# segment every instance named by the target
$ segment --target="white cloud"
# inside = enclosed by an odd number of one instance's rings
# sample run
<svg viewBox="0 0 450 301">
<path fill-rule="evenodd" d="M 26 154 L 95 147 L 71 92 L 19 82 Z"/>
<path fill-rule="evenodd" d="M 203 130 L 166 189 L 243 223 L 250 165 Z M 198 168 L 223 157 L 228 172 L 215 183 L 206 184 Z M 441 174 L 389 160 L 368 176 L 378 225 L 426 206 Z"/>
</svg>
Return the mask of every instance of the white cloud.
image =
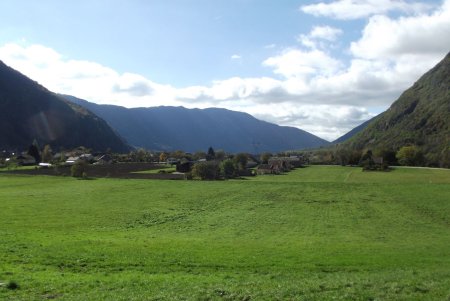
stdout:
<svg viewBox="0 0 450 301">
<path fill-rule="evenodd" d="M 339 35 L 340 35 L 344 32 L 341 29 L 335 28 L 328 26 L 315 26 L 312 30 L 309 36 L 312 38 L 328 40 L 329 41 L 335 41 Z"/>
<path fill-rule="evenodd" d="M 328 3 L 320 2 L 320 3 L 301 6 L 299 9 L 305 13 L 317 16 L 322 16 L 345 20 L 363 18 L 378 14 L 385 14 L 391 11 L 400 11 L 406 13 L 419 13 L 430 9 L 431 6 L 416 2 L 412 3 L 401 0 L 338 0 Z"/>
<path fill-rule="evenodd" d="M 112 69 L 93 62 L 78 60 L 68 60 L 51 48 L 38 45 L 23 46 L 11 43 L 0 47 L 0 58 L 7 64 L 35 80 L 50 90 L 54 92 L 72 95 L 99 103 L 110 103 L 127 107 L 140 106 L 169 105 L 180 105 L 175 100 L 173 87 L 155 83 L 140 75 L 129 73 L 120 74 Z"/>
<path fill-rule="evenodd" d="M 295 103 L 286 103 L 282 104 L 263 106 L 257 105 L 248 110 L 251 114 L 261 119 L 277 123 L 281 125 L 292 126 L 297 127 L 320 136 L 325 139 L 331 141 L 342 135 L 373 116 L 366 109 L 354 106 L 340 105 L 299 105 Z"/>
<path fill-rule="evenodd" d="M 239 100 L 259 98 L 260 96 L 264 97 L 280 87 L 281 83 L 280 81 L 267 77 L 257 78 L 243 78 L 235 77 L 226 80 L 214 81 L 211 87 L 196 86 L 180 89 L 178 89 L 177 94 L 178 99 L 182 101 L 195 102 L 201 101 L 205 102 L 214 103 L 229 102 Z"/>
<path fill-rule="evenodd" d="M 450 0 L 443 2 L 442 7 L 431 13 L 414 16 L 401 17 L 396 19 L 385 16 L 372 16 L 362 32 L 362 38 L 350 44 L 350 51 L 354 58 L 355 66 L 359 70 L 363 69 L 365 74 L 369 69 L 369 80 L 376 79 L 385 81 L 387 87 L 397 85 L 403 89 L 419 78 L 419 76 L 439 62 L 450 51 Z M 362 78 L 363 72 L 359 77 Z"/>
<path fill-rule="evenodd" d="M 315 49 L 325 49 L 329 48 L 333 45 L 332 43 L 336 41 L 338 36 L 342 34 L 343 32 L 341 29 L 328 26 L 314 26 L 309 34 L 301 34 L 297 39 L 302 45 L 308 48 Z"/>
<path fill-rule="evenodd" d="M 284 52 L 277 56 L 266 59 L 263 63 L 263 65 L 274 68 L 274 73 L 284 76 L 286 78 L 297 77 L 302 78 L 313 75 L 329 75 L 335 73 L 340 66 L 340 62 L 334 59 L 321 50 L 304 51 L 300 49 L 286 49 Z"/>
<path fill-rule="evenodd" d="M 148 80 L 144 77 L 139 75 L 129 73 L 125 73 L 121 75 L 112 88 L 113 92 L 124 93 L 132 95 L 130 96 L 142 97 L 152 95 L 154 91 L 154 84 Z"/>
<path fill-rule="evenodd" d="M 231 59 L 236 60 L 237 59 L 241 59 L 242 57 L 242 56 L 237 54 L 233 54 L 231 57 Z"/>
<path fill-rule="evenodd" d="M 350 47 L 352 54 L 356 57 L 368 59 L 397 59 L 402 56 L 407 55 L 417 56 L 426 55 L 424 56 L 435 55 L 440 56 L 450 50 L 450 1 L 447 0 L 443 7 L 434 13 L 410 17 L 403 17 L 396 19 L 392 19 L 386 16 L 375 16 L 371 18 L 364 29 L 360 41 L 352 42 Z"/>
</svg>

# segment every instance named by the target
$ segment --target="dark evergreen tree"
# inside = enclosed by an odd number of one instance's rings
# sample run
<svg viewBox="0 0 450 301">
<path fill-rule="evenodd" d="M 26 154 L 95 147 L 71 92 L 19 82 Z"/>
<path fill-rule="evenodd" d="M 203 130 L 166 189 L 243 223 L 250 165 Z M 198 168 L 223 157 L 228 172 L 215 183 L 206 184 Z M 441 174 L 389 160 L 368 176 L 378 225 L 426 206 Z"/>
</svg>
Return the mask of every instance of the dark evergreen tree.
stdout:
<svg viewBox="0 0 450 301">
<path fill-rule="evenodd" d="M 27 154 L 31 156 L 35 159 L 36 163 L 40 163 L 41 162 L 41 158 L 40 153 L 38 147 L 34 144 L 33 144 L 29 146 Z"/>
<path fill-rule="evenodd" d="M 208 150 L 206 159 L 209 161 L 214 160 L 215 158 L 215 152 L 213 148 L 211 147 L 209 147 Z"/>
</svg>

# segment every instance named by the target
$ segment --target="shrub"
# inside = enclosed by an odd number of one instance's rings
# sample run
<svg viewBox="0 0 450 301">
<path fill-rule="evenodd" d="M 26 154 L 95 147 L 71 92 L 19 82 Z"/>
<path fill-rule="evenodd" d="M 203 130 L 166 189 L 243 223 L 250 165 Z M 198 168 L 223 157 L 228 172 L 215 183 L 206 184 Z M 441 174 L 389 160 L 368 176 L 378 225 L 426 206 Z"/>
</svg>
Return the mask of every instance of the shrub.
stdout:
<svg viewBox="0 0 450 301">
<path fill-rule="evenodd" d="M 399 164 L 409 166 L 419 165 L 423 164 L 424 159 L 424 155 L 423 154 L 417 146 L 416 146 L 410 145 L 412 146 L 405 146 L 399 149 L 399 150 L 396 155 L 396 157 L 398 160 Z"/>
<path fill-rule="evenodd" d="M 234 178 L 236 174 L 236 170 L 234 162 L 231 160 L 230 159 L 223 161 L 220 165 L 220 170 L 222 175 L 225 179 Z"/>
<path fill-rule="evenodd" d="M 248 155 L 244 153 L 239 153 L 235 155 L 234 160 L 234 161 L 238 167 L 239 170 L 245 170 L 248 160 Z"/>
<path fill-rule="evenodd" d="M 373 159 L 373 155 L 371 150 L 367 150 L 362 156 L 360 162 L 360 166 L 364 167 L 363 168 L 363 170 L 374 170 L 374 166 L 375 166 Z"/>
<path fill-rule="evenodd" d="M 6 287 L 6 288 L 10 290 L 14 290 L 19 289 L 20 286 L 19 286 L 17 282 L 13 281 L 9 281 Z"/>
<path fill-rule="evenodd" d="M 272 154 L 268 152 L 264 152 L 260 157 L 261 163 L 266 164 L 268 164 L 269 159 L 272 157 Z"/>
<path fill-rule="evenodd" d="M 387 148 L 380 148 L 382 149 L 378 149 L 375 151 L 375 155 L 378 157 L 382 157 L 384 162 L 389 165 L 394 165 L 398 164 L 396 156 L 396 152 L 394 150 Z"/>
<path fill-rule="evenodd" d="M 212 180 L 219 179 L 220 177 L 220 171 L 219 167 L 217 163 L 213 161 L 208 161 L 204 162 L 199 162 L 194 165 L 192 171 L 192 176 L 198 178 L 202 180 Z"/>
<path fill-rule="evenodd" d="M 83 160 L 78 160 L 71 168 L 71 176 L 74 177 L 80 178 L 85 177 L 87 176 L 86 171 L 87 167 L 87 163 Z"/>
</svg>

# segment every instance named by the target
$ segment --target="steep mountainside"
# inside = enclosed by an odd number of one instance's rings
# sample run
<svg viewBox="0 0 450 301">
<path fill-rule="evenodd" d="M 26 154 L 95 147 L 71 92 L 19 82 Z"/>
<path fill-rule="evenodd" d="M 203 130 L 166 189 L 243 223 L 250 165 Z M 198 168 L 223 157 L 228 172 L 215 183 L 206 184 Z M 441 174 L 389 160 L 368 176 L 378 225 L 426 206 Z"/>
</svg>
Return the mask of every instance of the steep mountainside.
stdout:
<svg viewBox="0 0 450 301">
<path fill-rule="evenodd" d="M 125 152 L 130 149 L 119 136 L 109 127 L 105 121 L 83 108 L 67 101 L 38 84 L 17 71 L 9 67 L 0 61 L 0 149 L 25 149 L 36 139 L 40 145 L 49 144 L 56 150 L 60 148 L 72 148 L 80 146 L 85 146 L 94 150 L 103 151 L 109 148 L 114 151 Z"/>
<path fill-rule="evenodd" d="M 427 164 L 438 165 L 444 156 L 448 156 L 450 144 L 450 52 L 442 61 L 424 75 L 410 88 L 405 91 L 391 106 L 388 110 L 373 119 L 366 128 L 346 142 L 349 147 L 361 149 L 366 148 L 376 149 L 380 148 L 396 150 L 404 145 L 416 145 L 423 151 Z"/>
<path fill-rule="evenodd" d="M 129 109 L 117 106 L 107 105 L 99 105 L 69 96 L 63 96 L 67 99 L 88 109 L 107 121 L 112 127 L 132 145 L 136 147 L 142 147 L 154 150 L 182 150 L 192 152 L 200 150 L 205 150 L 210 146 L 216 149 L 222 149 L 229 152 L 248 152 L 257 153 L 266 151 L 275 152 L 289 150 L 317 147 L 328 144 L 328 142 L 311 134 L 296 128 L 280 126 L 259 120 L 248 114 L 244 113 L 215 108 L 205 109 L 188 109 L 181 107 L 169 107 L 135 108 Z"/>
<path fill-rule="evenodd" d="M 351 130 L 342 136 L 333 141 L 332 144 L 340 143 L 344 142 L 357 134 L 366 128 L 375 117 L 364 122 Z"/>
</svg>

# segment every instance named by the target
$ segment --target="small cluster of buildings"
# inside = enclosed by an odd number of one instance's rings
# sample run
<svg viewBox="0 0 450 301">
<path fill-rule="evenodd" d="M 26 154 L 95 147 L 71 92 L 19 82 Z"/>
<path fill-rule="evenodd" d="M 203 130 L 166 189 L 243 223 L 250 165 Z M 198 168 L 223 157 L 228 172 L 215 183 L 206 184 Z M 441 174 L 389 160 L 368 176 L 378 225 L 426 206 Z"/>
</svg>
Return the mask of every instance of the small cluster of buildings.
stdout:
<svg viewBox="0 0 450 301">
<path fill-rule="evenodd" d="M 89 153 L 76 153 L 72 152 L 66 153 L 58 153 L 52 156 L 52 160 L 44 160 L 50 162 L 41 162 L 26 152 L 20 153 L 9 152 L 3 151 L 1 154 L 1 158 L 3 158 L 6 164 L 11 163 L 21 166 L 33 166 L 38 165 L 44 167 L 49 167 L 53 163 L 57 162 L 64 165 L 72 165 L 80 161 L 84 161 L 91 164 L 109 164 L 113 163 L 113 157 L 108 154 L 98 154 L 94 155 Z"/>
<path fill-rule="evenodd" d="M 37 165 L 36 159 L 32 156 L 27 153 L 28 152 L 18 153 L 14 152 L 2 151 L 0 154 L 0 159 L 2 159 L 6 164 L 14 162 L 16 164 L 22 166 L 28 166 Z"/>
<path fill-rule="evenodd" d="M 267 164 L 260 164 L 256 169 L 257 175 L 272 174 L 279 174 L 290 171 L 295 168 L 301 167 L 305 162 L 301 157 L 297 156 L 291 156 L 289 157 L 273 157 L 268 160 Z"/>
<path fill-rule="evenodd" d="M 27 152 L 17 153 L 0 152 L 0 159 L 8 165 L 8 162 L 22 166 L 34 166 L 49 167 L 53 164 L 71 166 L 78 162 L 83 161 L 89 164 L 102 165 L 111 164 L 116 162 L 111 154 L 105 153 L 92 154 L 83 149 L 76 149 L 69 152 L 61 152 L 54 154 L 50 154 L 50 158 L 43 158 L 42 163 Z M 262 162 L 254 157 L 249 155 L 245 168 L 239 172 L 247 172 L 252 173 L 249 175 L 276 175 L 291 171 L 292 169 L 301 167 L 308 162 L 301 156 L 279 156 L 271 157 L 264 162 Z M 176 166 L 176 172 L 181 173 L 186 173 L 191 171 L 194 164 L 207 160 L 206 158 L 202 158 L 195 160 L 184 158 L 180 159 L 173 157 L 168 157 L 164 163 Z"/>
<path fill-rule="evenodd" d="M 64 162 L 65 165 L 72 165 L 80 161 L 84 161 L 88 163 L 95 164 L 112 164 L 113 162 L 113 158 L 111 155 L 107 154 L 103 154 L 97 155 L 95 156 L 89 153 L 82 153 L 84 154 L 76 155 L 72 155 L 68 157 L 67 158 Z"/>
<path fill-rule="evenodd" d="M 290 171 L 295 168 L 302 167 L 306 162 L 302 157 L 298 156 L 291 156 L 287 157 L 271 157 L 267 163 L 263 163 L 257 162 L 254 158 L 250 157 L 249 158 L 246 165 L 246 171 L 254 170 L 254 174 L 261 175 L 271 174 L 274 175 L 285 173 Z M 204 162 L 208 159 L 200 159 L 195 161 L 184 159 L 168 158 L 165 163 L 171 165 L 176 165 L 176 171 L 183 173 L 190 172 L 194 164 L 200 162 Z"/>
</svg>

